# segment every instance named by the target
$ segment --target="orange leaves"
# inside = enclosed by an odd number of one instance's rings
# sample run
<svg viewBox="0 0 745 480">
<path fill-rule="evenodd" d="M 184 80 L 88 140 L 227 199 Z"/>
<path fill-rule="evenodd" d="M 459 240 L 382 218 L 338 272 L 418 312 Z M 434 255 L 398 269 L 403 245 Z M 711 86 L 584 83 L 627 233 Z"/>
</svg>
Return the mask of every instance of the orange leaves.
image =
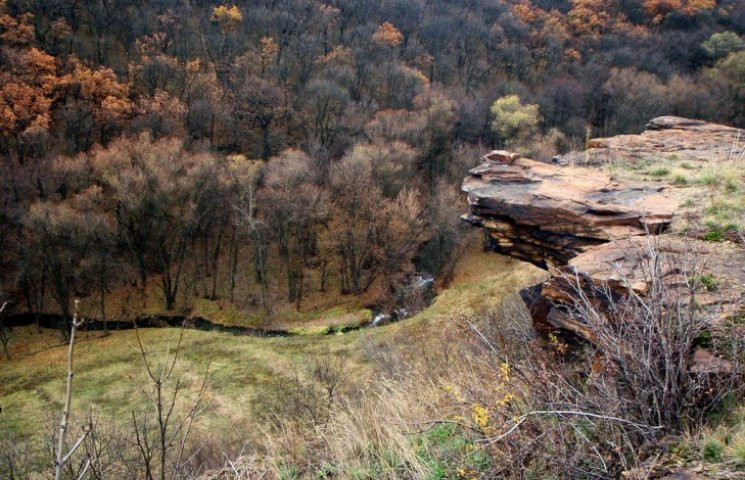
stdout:
<svg viewBox="0 0 745 480">
<path fill-rule="evenodd" d="M 682 10 L 683 4 L 683 0 L 645 0 L 643 6 L 644 9 L 650 19 L 655 23 L 659 23 L 665 16 L 673 11 Z"/>
<path fill-rule="evenodd" d="M 57 66 L 57 62 L 54 57 L 46 53 L 35 48 L 31 48 L 23 53 L 22 61 L 24 67 L 30 70 L 31 75 L 38 77 L 56 76 Z M 51 77 L 46 80 L 52 81 Z"/>
<path fill-rule="evenodd" d="M 521 0 L 521 1 L 512 6 L 512 12 L 525 23 L 532 23 L 537 20 L 539 13 L 537 10 L 539 10 L 541 14 L 543 11 L 537 8 L 528 0 Z"/>
<path fill-rule="evenodd" d="M 79 94 L 82 100 L 91 105 L 95 116 L 100 119 L 115 119 L 129 114 L 132 108 L 131 102 L 128 98 L 129 92 L 129 86 L 119 82 L 111 69 L 103 67 L 93 70 L 84 65 L 76 58 L 72 58 L 71 62 L 74 68 L 69 77 L 70 83 L 79 86 Z"/>
<path fill-rule="evenodd" d="M 128 93 L 128 89 L 127 85 L 118 82 L 115 74 L 111 69 L 102 67 L 96 70 L 93 70 L 84 65 L 74 57 L 71 62 L 74 67 L 71 77 L 71 81 L 80 85 L 81 91 L 81 95 L 85 98 L 91 98 L 102 99 L 109 96 L 121 97 Z"/>
<path fill-rule="evenodd" d="M 391 23 L 387 21 L 380 25 L 377 31 L 373 34 L 372 39 L 375 42 L 392 48 L 401 44 L 403 40 L 403 34 Z"/>
<path fill-rule="evenodd" d="M 52 100 L 44 95 L 39 89 L 27 84 L 14 82 L 3 85 L 0 89 L 0 111 L 2 115 L 0 119 L 0 129 L 4 135 L 9 135 L 17 130 L 36 129 L 41 128 L 46 129 L 49 124 L 49 110 Z"/>
<path fill-rule="evenodd" d="M 575 32 L 580 33 L 598 34 L 606 30 L 611 23 L 612 19 L 611 15 L 606 9 L 608 5 L 603 0 L 570 0 L 572 7 L 567 16 L 571 27 Z"/>
<path fill-rule="evenodd" d="M 93 70 L 85 66 L 76 57 L 71 57 L 68 68 L 69 73 L 62 74 L 59 60 L 44 51 L 28 45 L 34 38 L 33 28 L 30 24 L 31 16 L 25 13 L 15 17 L 0 12 L 0 24 L 3 53 L 9 67 L 0 73 L 0 133 L 8 137 L 48 130 L 50 126 L 55 101 L 64 93 L 69 93 L 69 88 L 75 88 L 81 100 L 89 104 L 97 118 L 111 120 L 128 114 L 131 109 L 128 85 L 119 82 L 111 69 L 103 68 Z M 56 22 L 57 33 L 64 34 L 65 30 L 61 22 Z"/>
<path fill-rule="evenodd" d="M 34 27 L 29 23 L 33 17 L 31 14 L 27 13 L 22 14 L 17 17 L 14 17 L 5 13 L 0 13 L 0 28 L 2 31 L 0 34 L 0 40 L 7 43 L 17 45 L 25 45 L 33 42 L 35 35 Z"/>
<path fill-rule="evenodd" d="M 57 75 L 57 64 L 54 57 L 34 48 L 19 51 L 12 49 L 5 51 L 12 61 L 13 69 L 0 75 L 0 110 L 2 114 L 0 121 L 0 130 L 4 136 L 9 136 L 29 130 L 47 129 L 50 121 L 50 110 L 62 80 Z"/>
<path fill-rule="evenodd" d="M 101 102 L 101 110 L 103 114 L 109 117 L 119 118 L 125 116 L 130 112 L 132 107 L 131 102 L 127 99 L 120 98 L 109 95 L 104 98 Z"/>
</svg>

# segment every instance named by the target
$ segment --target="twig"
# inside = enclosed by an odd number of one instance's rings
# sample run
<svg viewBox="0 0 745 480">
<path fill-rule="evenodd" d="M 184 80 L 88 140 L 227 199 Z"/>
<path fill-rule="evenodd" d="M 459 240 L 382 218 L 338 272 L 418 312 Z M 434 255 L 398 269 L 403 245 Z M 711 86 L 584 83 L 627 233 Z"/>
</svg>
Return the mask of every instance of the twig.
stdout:
<svg viewBox="0 0 745 480">
<path fill-rule="evenodd" d="M 652 426 L 642 424 L 618 417 L 611 416 L 580 411 L 566 410 L 535 410 L 522 415 L 510 429 L 499 435 L 482 440 L 487 443 L 492 444 L 497 442 L 514 432 L 523 423 L 531 416 L 544 415 L 567 415 L 580 416 L 618 422 L 638 428 L 640 430 L 654 430 L 663 429 L 663 426 Z"/>
<path fill-rule="evenodd" d="M 416 431 L 410 432 L 404 432 L 405 435 L 413 435 L 418 434 L 425 433 L 429 431 L 433 428 L 438 425 L 455 425 L 481 434 L 481 430 L 471 425 L 456 421 L 452 420 L 445 420 L 438 419 L 434 420 L 430 420 L 418 422 L 411 422 L 397 423 L 393 425 L 428 425 L 428 427 L 424 429 Z"/>
</svg>

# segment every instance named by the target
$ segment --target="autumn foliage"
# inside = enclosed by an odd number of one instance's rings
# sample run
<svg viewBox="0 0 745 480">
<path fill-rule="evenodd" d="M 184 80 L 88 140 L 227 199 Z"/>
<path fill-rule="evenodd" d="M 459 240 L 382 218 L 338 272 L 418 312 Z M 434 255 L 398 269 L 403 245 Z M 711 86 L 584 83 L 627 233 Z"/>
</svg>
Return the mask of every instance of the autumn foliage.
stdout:
<svg viewBox="0 0 745 480">
<path fill-rule="evenodd" d="M 136 289 L 144 296 L 156 284 L 165 309 L 188 308 L 194 296 L 235 301 L 241 276 L 251 279 L 252 304 L 268 308 L 272 294 L 301 307 L 308 293 L 329 290 L 382 302 L 412 271 L 446 276 L 459 243 L 459 231 L 441 211 L 457 218 L 457 183 L 484 148 L 508 147 L 542 158 L 582 144 L 589 130 L 594 136 L 637 130 L 652 116 L 671 113 L 743 125 L 743 36 L 745 24 L 734 0 L 557 1 L 473 2 L 264 2 L 254 5 L 159 2 L 75 2 L 65 7 L 8 0 L 0 5 L 0 129 L 4 178 L 0 191 L 1 290 L 24 302 L 28 311 L 68 310 L 71 294 L 98 298 L 104 317 L 109 293 L 119 288 Z"/>
</svg>

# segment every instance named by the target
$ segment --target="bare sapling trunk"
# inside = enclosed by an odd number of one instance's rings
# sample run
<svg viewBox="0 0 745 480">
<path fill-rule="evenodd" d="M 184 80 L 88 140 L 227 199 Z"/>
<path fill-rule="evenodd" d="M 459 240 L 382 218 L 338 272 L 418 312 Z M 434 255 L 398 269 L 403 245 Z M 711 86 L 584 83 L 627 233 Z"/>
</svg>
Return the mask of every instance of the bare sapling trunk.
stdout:
<svg viewBox="0 0 745 480">
<path fill-rule="evenodd" d="M 83 325 L 84 319 L 80 318 L 78 314 L 78 300 L 75 300 L 73 318 L 71 324 L 68 352 L 66 389 L 65 403 L 62 414 L 57 442 L 55 462 L 55 480 L 61 480 L 64 467 L 78 448 L 82 445 L 90 430 L 87 428 L 70 449 L 66 451 L 66 437 L 71 413 L 72 395 L 72 384 L 74 372 L 74 366 L 73 361 L 75 337 L 77 328 Z M 77 478 L 82 480 L 90 466 L 90 460 L 89 458 Z"/>
<path fill-rule="evenodd" d="M 4 311 L 7 306 L 8 302 L 6 301 L 0 307 L 0 342 L 2 345 L 4 354 L 7 359 L 11 361 L 11 357 L 8 346 L 9 340 L 8 335 L 3 324 L 2 319 L 2 315 Z"/>
<path fill-rule="evenodd" d="M 254 241 L 254 267 L 257 279 L 261 285 L 261 294 L 262 306 L 268 310 L 267 299 L 268 282 L 266 268 L 266 255 L 267 243 L 260 220 L 256 218 L 256 206 L 255 189 L 254 185 L 251 185 L 242 192 L 241 197 L 233 206 L 239 217 L 242 224 L 247 226 Z"/>
</svg>

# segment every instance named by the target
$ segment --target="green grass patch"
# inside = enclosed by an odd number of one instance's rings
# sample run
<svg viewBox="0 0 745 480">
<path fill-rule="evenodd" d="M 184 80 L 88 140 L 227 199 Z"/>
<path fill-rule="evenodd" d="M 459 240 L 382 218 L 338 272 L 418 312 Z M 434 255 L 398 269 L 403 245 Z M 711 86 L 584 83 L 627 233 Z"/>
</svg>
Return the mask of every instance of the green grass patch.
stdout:
<svg viewBox="0 0 745 480">
<path fill-rule="evenodd" d="M 498 306 L 505 296 L 545 278 L 546 273 L 538 268 L 483 250 L 480 235 L 475 234 L 467 252 L 456 268 L 453 281 L 439 292 L 433 304 L 412 318 L 386 326 L 350 332 L 344 335 L 328 334 L 355 328 L 369 320 L 372 312 L 350 301 L 344 304 L 299 313 L 294 319 L 298 322 L 294 327 L 306 328 L 309 335 L 280 338 L 263 338 L 232 335 L 228 333 L 186 330 L 182 353 L 177 368 L 186 390 L 198 383 L 209 362 L 211 378 L 207 407 L 199 422 L 200 427 L 229 432 L 237 425 L 245 425 L 255 421 L 254 413 L 266 400 L 272 380 L 304 365 L 319 355 L 332 354 L 343 358 L 351 378 L 370 379 L 374 367 L 367 359 L 364 346 L 372 342 L 385 342 L 403 349 L 409 344 L 426 342 L 458 328 L 453 319 Z M 11 347 L 14 361 L 0 360 L 0 404 L 4 407 L 0 419 L 0 434 L 47 435 L 44 423 L 47 411 L 57 416 L 64 388 L 66 347 L 57 331 L 45 330 L 39 335 L 33 326 L 14 329 Z M 134 330 L 112 332 L 107 337 L 98 332 L 81 332 L 76 348 L 73 417 L 79 418 L 92 408 L 102 416 L 126 423 L 131 410 L 142 407 L 144 400 L 131 378 L 141 378 L 143 371 Z M 140 329 L 144 343 L 154 355 L 164 352 L 173 341 L 178 328 Z M 215 307 L 215 301 L 206 300 L 197 307 L 204 313 Z M 224 307 L 219 311 L 228 316 L 239 314 Z M 311 327 L 313 319 L 319 319 L 318 327 Z M 319 323 L 333 317 L 335 323 Z"/>
<path fill-rule="evenodd" d="M 703 290 L 708 292 L 712 292 L 717 291 L 719 285 L 716 279 L 711 275 L 707 274 L 700 275 L 689 277 L 689 281 L 695 288 L 699 288 Z"/>
<path fill-rule="evenodd" d="M 706 241 L 719 242 L 723 241 L 725 238 L 725 234 L 723 230 L 715 227 L 716 228 L 710 228 L 707 232 L 703 234 L 701 238 Z"/>
<path fill-rule="evenodd" d="M 718 462 L 722 460 L 722 455 L 725 449 L 725 445 L 717 439 L 712 439 L 707 441 L 704 445 L 703 452 L 703 457 L 707 460 L 711 462 Z"/>
<path fill-rule="evenodd" d="M 719 175 L 714 172 L 706 171 L 699 175 L 697 179 L 697 183 L 704 186 L 712 187 L 717 186 L 721 183 L 721 179 Z"/>
<path fill-rule="evenodd" d="M 482 448 L 469 438 L 454 424 L 440 424 L 423 434 L 416 440 L 417 454 L 428 468 L 431 473 L 425 478 L 435 480 L 444 480 L 460 478 L 480 478 L 493 469 L 492 458 Z"/>
<path fill-rule="evenodd" d="M 647 171 L 647 174 L 654 177 L 664 177 L 670 174 L 670 170 L 667 168 L 663 167 L 659 167 L 654 169 Z"/>
<path fill-rule="evenodd" d="M 671 182 L 675 185 L 680 186 L 684 186 L 688 184 L 688 178 L 685 176 L 681 174 L 676 174 L 672 176 Z"/>
</svg>

